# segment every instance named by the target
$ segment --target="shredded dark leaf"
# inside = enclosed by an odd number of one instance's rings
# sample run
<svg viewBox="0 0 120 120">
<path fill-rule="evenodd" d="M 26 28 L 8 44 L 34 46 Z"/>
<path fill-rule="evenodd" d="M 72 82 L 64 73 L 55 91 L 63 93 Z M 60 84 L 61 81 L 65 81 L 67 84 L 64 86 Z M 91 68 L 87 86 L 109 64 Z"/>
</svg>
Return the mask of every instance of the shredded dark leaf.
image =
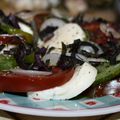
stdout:
<svg viewBox="0 0 120 120">
<path fill-rule="evenodd" d="M 41 31 L 39 33 L 40 38 L 44 41 L 50 40 L 48 39 L 50 38 L 55 34 L 53 32 L 59 27 L 48 26 L 48 27 Z"/>
</svg>

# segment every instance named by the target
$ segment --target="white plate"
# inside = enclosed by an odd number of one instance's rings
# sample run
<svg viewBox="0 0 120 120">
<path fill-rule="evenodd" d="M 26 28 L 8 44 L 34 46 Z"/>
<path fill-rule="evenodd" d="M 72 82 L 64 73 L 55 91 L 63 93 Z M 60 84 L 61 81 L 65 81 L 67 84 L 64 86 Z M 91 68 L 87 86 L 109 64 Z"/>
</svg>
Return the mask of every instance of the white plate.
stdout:
<svg viewBox="0 0 120 120">
<path fill-rule="evenodd" d="M 71 100 L 59 101 L 55 100 L 45 101 L 39 101 L 35 100 L 33 101 L 25 97 L 15 95 L 7 94 L 0 94 L 0 109 L 12 112 L 25 114 L 29 115 L 42 116 L 62 117 L 77 117 L 82 116 L 80 117 L 88 116 L 103 115 L 118 112 L 120 112 L 120 94 L 102 97 L 94 99 L 82 98 L 84 99 L 76 100 Z"/>
</svg>

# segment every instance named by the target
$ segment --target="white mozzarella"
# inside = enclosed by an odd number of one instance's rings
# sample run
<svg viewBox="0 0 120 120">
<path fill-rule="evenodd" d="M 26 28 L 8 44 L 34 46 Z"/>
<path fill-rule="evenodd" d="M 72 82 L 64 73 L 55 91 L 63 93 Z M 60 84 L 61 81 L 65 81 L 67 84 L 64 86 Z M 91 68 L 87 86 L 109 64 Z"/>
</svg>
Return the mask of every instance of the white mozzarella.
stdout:
<svg viewBox="0 0 120 120">
<path fill-rule="evenodd" d="M 58 52 L 61 50 L 62 46 L 62 42 L 67 45 L 70 44 L 71 44 L 75 41 L 73 40 L 80 39 L 82 42 L 85 38 L 86 37 L 84 32 L 80 26 L 74 23 L 69 23 L 59 28 L 54 32 L 54 36 L 48 41 L 45 43 L 44 42 L 44 46 L 50 48 L 50 47 L 54 47 L 57 49 L 54 49 Z"/>
<path fill-rule="evenodd" d="M 26 32 L 30 34 L 34 34 L 33 33 L 32 29 L 28 26 L 20 22 L 18 23 L 22 31 Z"/>
<path fill-rule="evenodd" d="M 34 99 L 32 98 L 41 99 L 57 99 L 61 100 L 68 99 L 72 98 L 78 95 L 88 88 L 89 87 L 90 87 L 95 80 L 97 73 L 97 72 L 96 68 L 92 66 L 88 63 L 85 63 L 81 66 L 76 67 L 75 71 L 73 76 L 68 82 L 61 86 L 52 88 L 50 89 L 45 90 L 36 92 L 30 92 L 28 93 L 28 97 Z"/>
<path fill-rule="evenodd" d="M 59 60 L 61 55 L 60 54 L 52 53 L 51 54 L 47 54 L 41 59 L 46 63 L 49 59 L 49 65 L 52 66 L 56 66 Z"/>
<path fill-rule="evenodd" d="M 66 24 L 63 20 L 56 18 L 50 18 L 48 19 L 44 22 L 43 23 L 40 28 L 40 30 L 44 30 L 45 28 L 49 26 L 56 27 L 60 27 L 65 25 Z"/>
</svg>

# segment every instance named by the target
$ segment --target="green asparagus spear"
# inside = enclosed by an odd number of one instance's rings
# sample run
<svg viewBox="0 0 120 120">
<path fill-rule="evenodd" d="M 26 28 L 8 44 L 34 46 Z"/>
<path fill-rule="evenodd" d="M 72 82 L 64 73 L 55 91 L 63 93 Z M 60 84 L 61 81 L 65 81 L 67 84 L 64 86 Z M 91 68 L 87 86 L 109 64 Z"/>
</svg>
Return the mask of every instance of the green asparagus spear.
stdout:
<svg viewBox="0 0 120 120">
<path fill-rule="evenodd" d="M 16 34 L 21 36 L 22 37 L 26 40 L 26 42 L 31 44 L 33 40 L 33 36 L 30 34 L 19 29 L 14 28 L 6 24 L 0 24 L 0 29 L 9 34 L 15 35 L 13 34 L 17 35 Z"/>
<path fill-rule="evenodd" d="M 112 65 L 108 67 L 99 73 L 98 74 L 96 78 L 96 82 L 95 80 L 94 85 L 96 85 L 110 81 L 116 77 L 120 75 L 120 63 L 119 63 L 115 65 Z"/>
</svg>

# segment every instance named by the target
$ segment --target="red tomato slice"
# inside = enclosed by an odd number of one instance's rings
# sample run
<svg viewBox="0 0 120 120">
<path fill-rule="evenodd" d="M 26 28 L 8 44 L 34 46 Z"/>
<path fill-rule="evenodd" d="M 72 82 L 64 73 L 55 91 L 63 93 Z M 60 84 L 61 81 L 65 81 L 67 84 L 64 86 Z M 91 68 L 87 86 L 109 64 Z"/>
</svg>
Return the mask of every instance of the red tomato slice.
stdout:
<svg viewBox="0 0 120 120">
<path fill-rule="evenodd" d="M 90 33 L 90 40 L 100 45 L 103 45 L 107 43 L 108 38 L 109 37 L 105 35 L 100 29 L 100 24 L 102 24 L 98 22 L 94 22 L 94 21 L 90 23 L 86 23 L 81 26 Z"/>
<path fill-rule="evenodd" d="M 2 34 L 4 35 L 0 35 L 0 44 L 20 44 L 21 42 L 22 41 L 23 41 L 22 37 L 14 35 Z"/>
<path fill-rule="evenodd" d="M 24 74 L 24 75 L 16 73 L 5 73 L 1 72 L 0 75 L 0 91 L 3 92 L 23 92 L 38 91 L 47 89 L 63 85 L 64 84 L 68 81 L 70 80 L 73 75 L 74 71 L 74 69 L 69 70 L 61 71 L 60 71 L 56 73 L 54 73 L 50 75 L 28 75 Z"/>
</svg>

